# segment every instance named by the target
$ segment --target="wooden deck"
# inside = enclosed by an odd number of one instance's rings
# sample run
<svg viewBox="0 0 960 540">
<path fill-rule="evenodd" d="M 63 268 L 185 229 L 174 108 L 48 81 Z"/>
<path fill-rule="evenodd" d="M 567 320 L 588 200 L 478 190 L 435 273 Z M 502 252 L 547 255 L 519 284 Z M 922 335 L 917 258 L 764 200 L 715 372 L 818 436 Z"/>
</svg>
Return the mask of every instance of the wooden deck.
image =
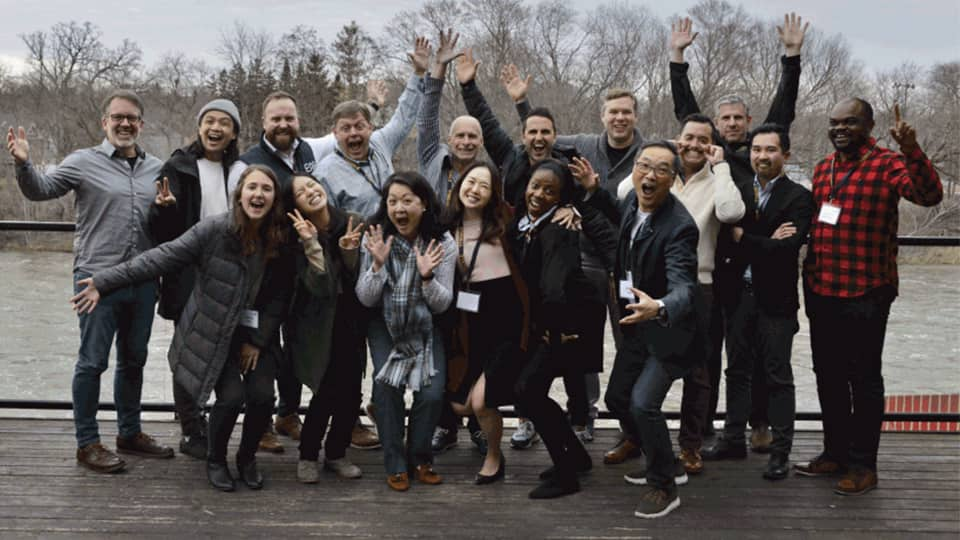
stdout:
<svg viewBox="0 0 960 540">
<path fill-rule="evenodd" d="M 349 457 L 362 466 L 364 478 L 348 482 L 325 472 L 319 485 L 300 485 L 295 478 L 297 452 L 288 439 L 286 454 L 258 456 L 268 484 L 262 492 L 239 488 L 236 493 L 222 494 L 208 487 L 202 462 L 178 454 L 175 459 L 160 461 L 129 457 L 126 473 L 100 476 L 75 465 L 73 427 L 71 420 L 0 418 L 0 538 L 95 538 L 128 536 L 170 538 L 227 537 L 292 538 L 310 537 L 393 538 L 830 538 L 957 538 L 960 533 L 960 436 L 953 434 L 884 434 L 881 444 L 880 489 L 862 497 L 846 498 L 832 494 L 832 480 L 794 477 L 774 484 L 759 477 L 766 457 L 752 454 L 746 462 L 708 463 L 708 470 L 680 489 L 681 507 L 665 519 L 642 520 L 632 516 L 639 488 L 625 484 L 620 476 L 637 463 L 605 467 L 601 462 L 602 451 L 614 443 L 615 431 L 605 428 L 588 448 L 596 461 L 594 471 L 584 477 L 582 493 L 552 501 L 530 501 L 526 496 L 549 459 L 541 444 L 528 451 L 507 450 L 507 481 L 490 486 L 474 486 L 472 480 L 480 459 L 462 430 L 460 446 L 438 458 L 436 467 L 446 480 L 440 487 L 415 484 L 408 493 L 394 493 L 385 485 L 380 451 L 349 451 Z M 820 432 L 799 432 L 792 457 L 806 460 L 820 451 Z M 145 429 L 170 445 L 178 439 L 178 426 L 171 422 L 148 422 Z M 105 442 L 113 443 L 114 422 L 101 421 Z"/>
</svg>

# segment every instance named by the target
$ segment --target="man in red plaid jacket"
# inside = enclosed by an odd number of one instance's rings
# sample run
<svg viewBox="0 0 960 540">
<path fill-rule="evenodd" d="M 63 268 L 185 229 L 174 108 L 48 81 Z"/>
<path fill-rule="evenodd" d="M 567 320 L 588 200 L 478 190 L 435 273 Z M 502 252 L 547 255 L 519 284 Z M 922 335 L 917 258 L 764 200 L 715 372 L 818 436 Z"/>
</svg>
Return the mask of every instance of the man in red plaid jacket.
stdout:
<svg viewBox="0 0 960 540">
<path fill-rule="evenodd" d="M 796 466 L 797 475 L 814 476 L 843 474 L 834 491 L 842 495 L 859 495 L 877 487 L 877 456 L 884 405 L 884 387 L 881 372 L 881 356 L 890 306 L 898 292 L 897 257 L 898 204 L 901 197 L 923 206 L 934 206 L 942 200 L 943 190 L 939 176 L 917 143 L 915 130 L 900 118 L 899 106 L 895 106 L 895 125 L 889 132 L 900 147 L 901 154 L 879 146 L 870 133 L 874 125 L 872 105 L 854 97 L 838 103 L 830 113 L 828 135 L 836 151 L 817 164 L 813 179 L 813 193 L 817 208 L 810 231 L 810 240 L 804 266 L 805 309 L 809 318 L 813 363 L 823 418 L 824 452 L 809 463 Z"/>
</svg>

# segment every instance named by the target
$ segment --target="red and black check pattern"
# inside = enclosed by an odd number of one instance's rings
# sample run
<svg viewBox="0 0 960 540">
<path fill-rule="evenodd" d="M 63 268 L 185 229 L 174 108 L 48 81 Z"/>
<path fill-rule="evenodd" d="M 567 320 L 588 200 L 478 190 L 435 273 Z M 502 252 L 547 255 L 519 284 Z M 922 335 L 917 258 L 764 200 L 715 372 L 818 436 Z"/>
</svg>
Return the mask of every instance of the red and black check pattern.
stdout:
<svg viewBox="0 0 960 540">
<path fill-rule="evenodd" d="M 823 296 L 856 297 L 883 285 L 898 286 L 897 259 L 898 202 L 901 197 L 923 206 L 932 206 L 942 201 L 943 189 L 939 176 L 926 156 L 919 148 L 906 157 L 887 148 L 877 147 L 875 139 L 871 138 L 867 147 L 861 150 L 860 160 L 839 160 L 837 151 L 816 165 L 813 180 L 813 193 L 817 208 L 810 231 L 809 255 L 804 266 L 805 279 L 813 292 Z M 831 164 L 834 169 L 834 182 L 839 183 L 853 168 L 858 167 L 844 186 L 833 194 L 832 204 L 842 207 L 837 225 L 819 222 L 819 210 L 831 195 Z"/>
</svg>

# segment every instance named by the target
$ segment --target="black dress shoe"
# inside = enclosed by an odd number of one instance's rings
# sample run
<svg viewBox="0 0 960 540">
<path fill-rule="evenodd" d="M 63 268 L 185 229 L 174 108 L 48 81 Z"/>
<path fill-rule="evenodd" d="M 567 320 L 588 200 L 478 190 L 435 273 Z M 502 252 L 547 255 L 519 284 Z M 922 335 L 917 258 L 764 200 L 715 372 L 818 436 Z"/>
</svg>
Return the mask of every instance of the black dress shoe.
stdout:
<svg viewBox="0 0 960 540">
<path fill-rule="evenodd" d="M 701 457 L 705 460 L 713 461 L 727 459 L 745 459 L 747 456 L 746 443 L 734 444 L 730 443 L 728 439 L 720 437 L 714 445 L 701 451 Z"/>
<path fill-rule="evenodd" d="M 238 474 L 240 479 L 249 489 L 256 490 L 262 489 L 263 485 L 263 477 L 258 470 L 255 458 L 246 463 L 242 463 L 238 458 L 237 462 Z"/>
<path fill-rule="evenodd" d="M 577 465 L 575 471 L 578 474 L 583 474 L 592 470 L 592 460 L 589 459 L 582 462 Z M 539 474 L 539 480 L 547 480 L 554 477 L 556 473 L 556 469 L 555 466 L 551 466 L 543 471 Z"/>
<path fill-rule="evenodd" d="M 206 469 L 209 483 L 216 489 L 226 492 L 231 492 L 235 490 L 235 482 L 230 472 L 226 463 L 209 462 L 208 460 Z"/>
<path fill-rule="evenodd" d="M 763 478 L 770 480 L 781 480 L 787 477 L 789 470 L 789 460 L 786 455 L 773 453 L 770 457 L 767 465 L 763 473 Z"/>
<path fill-rule="evenodd" d="M 497 471 L 492 475 L 485 475 L 477 473 L 475 480 L 475 485 L 484 485 L 493 483 L 505 477 L 505 457 L 501 453 L 500 462 Z"/>
<path fill-rule="evenodd" d="M 580 491 L 580 484 L 575 474 L 571 477 L 567 478 L 562 478 L 552 477 L 544 481 L 528 494 L 530 499 L 549 499 L 556 498 L 575 493 Z"/>
</svg>

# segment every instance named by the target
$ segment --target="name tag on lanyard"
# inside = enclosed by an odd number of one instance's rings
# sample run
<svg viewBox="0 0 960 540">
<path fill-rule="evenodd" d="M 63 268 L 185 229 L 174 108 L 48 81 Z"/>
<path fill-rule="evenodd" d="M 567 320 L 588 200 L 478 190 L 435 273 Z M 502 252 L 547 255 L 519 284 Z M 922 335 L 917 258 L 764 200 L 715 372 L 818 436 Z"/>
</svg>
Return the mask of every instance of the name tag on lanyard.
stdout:
<svg viewBox="0 0 960 540">
<path fill-rule="evenodd" d="M 463 290 L 459 290 L 457 298 L 456 307 L 461 310 L 473 313 L 477 313 L 479 310 L 480 294 Z"/>
<path fill-rule="evenodd" d="M 818 221 L 824 223 L 835 226 L 838 222 L 841 212 L 841 207 L 830 202 L 824 202 L 821 207 L 818 217 Z"/>
<path fill-rule="evenodd" d="M 254 310 L 243 310 L 240 315 L 240 325 L 246 327 L 254 329 L 258 329 L 258 324 L 259 316 L 258 312 Z"/>
<path fill-rule="evenodd" d="M 619 297 L 629 302 L 636 302 L 636 297 L 631 289 L 634 286 L 631 271 L 627 271 L 625 279 L 619 281 Z"/>
</svg>

